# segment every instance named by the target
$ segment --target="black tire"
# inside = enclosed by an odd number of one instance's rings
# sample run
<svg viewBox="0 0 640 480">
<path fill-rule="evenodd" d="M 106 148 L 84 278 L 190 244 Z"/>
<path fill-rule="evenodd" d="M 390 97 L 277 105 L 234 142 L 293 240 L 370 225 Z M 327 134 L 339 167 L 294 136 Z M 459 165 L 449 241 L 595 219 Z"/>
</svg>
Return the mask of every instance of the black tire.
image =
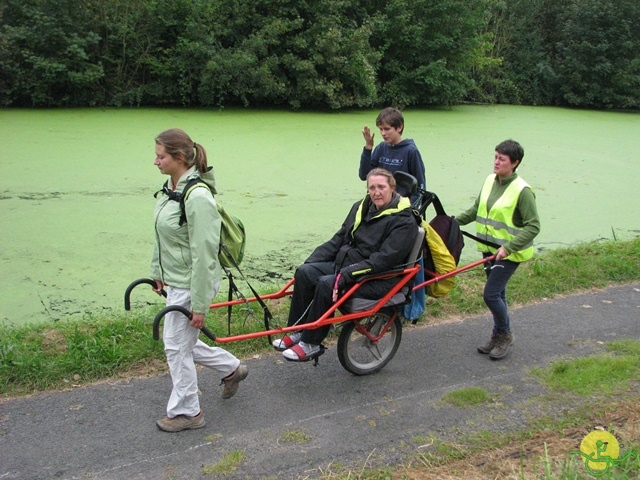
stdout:
<svg viewBox="0 0 640 480">
<path fill-rule="evenodd" d="M 361 376 L 375 373 L 382 369 L 394 356 L 399 346 L 402 335 L 402 322 L 396 312 L 392 313 L 392 317 L 386 313 L 380 312 L 360 320 L 346 322 L 340 333 L 338 341 L 338 355 L 340 363 L 346 370 L 355 375 Z M 391 324 L 383 336 L 374 342 L 355 328 L 358 323 L 363 327 L 373 336 L 377 336 L 391 321 Z"/>
</svg>

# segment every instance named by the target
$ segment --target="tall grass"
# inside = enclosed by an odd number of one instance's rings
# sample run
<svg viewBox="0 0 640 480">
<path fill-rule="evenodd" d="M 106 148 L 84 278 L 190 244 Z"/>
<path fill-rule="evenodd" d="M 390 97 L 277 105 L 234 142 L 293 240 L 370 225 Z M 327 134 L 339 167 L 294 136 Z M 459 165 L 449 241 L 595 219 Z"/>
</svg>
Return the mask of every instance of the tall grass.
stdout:
<svg viewBox="0 0 640 480">
<path fill-rule="evenodd" d="M 80 322 L 58 322 L 50 325 L 4 326 L 0 329 L 0 393 L 14 395 L 58 388 L 96 381 L 140 368 L 146 363 L 163 360 L 164 356 L 162 343 L 153 341 L 150 335 L 149 322 L 145 317 L 124 314 L 116 318 L 87 316 Z"/>
</svg>

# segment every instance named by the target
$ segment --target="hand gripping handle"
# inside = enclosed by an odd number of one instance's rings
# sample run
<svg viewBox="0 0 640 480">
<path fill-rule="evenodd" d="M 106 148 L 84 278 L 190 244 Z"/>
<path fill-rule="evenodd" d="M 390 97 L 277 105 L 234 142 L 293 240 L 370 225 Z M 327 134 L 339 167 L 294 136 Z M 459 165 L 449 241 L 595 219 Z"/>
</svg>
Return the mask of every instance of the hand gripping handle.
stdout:
<svg viewBox="0 0 640 480">
<path fill-rule="evenodd" d="M 186 316 L 189 321 L 192 317 L 192 313 L 184 307 L 177 305 L 172 305 L 166 307 L 159 312 L 156 316 L 153 323 L 153 336 L 154 340 L 159 340 L 159 326 L 162 319 L 166 314 L 170 312 L 177 311 L 181 313 Z M 207 337 L 214 341 L 217 339 L 214 333 L 210 331 L 207 327 L 203 326 L 201 330 Z"/>
<path fill-rule="evenodd" d="M 125 310 L 130 311 L 130 295 L 133 289 L 137 286 L 141 284 L 148 284 L 155 288 L 157 283 L 151 279 L 145 278 L 141 278 L 136 280 L 130 284 L 127 288 L 125 292 L 124 301 Z M 160 293 L 166 298 L 167 294 L 164 288 Z"/>
</svg>

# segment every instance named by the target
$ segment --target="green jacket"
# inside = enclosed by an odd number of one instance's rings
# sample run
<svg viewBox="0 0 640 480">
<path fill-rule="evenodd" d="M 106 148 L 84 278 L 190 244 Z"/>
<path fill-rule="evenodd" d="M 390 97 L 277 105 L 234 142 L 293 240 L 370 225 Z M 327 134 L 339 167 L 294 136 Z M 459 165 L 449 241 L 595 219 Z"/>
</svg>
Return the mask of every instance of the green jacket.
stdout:
<svg viewBox="0 0 640 480">
<path fill-rule="evenodd" d="M 511 240 L 502 246 L 508 254 L 520 251 L 528 247 L 540 231 L 540 225 L 534 193 L 531 189 L 527 187 L 522 190 L 519 196 L 517 205 L 514 212 L 512 220 L 514 225 L 521 229 L 520 233 Z M 498 198 L 500 198 L 509 184 L 519 177 L 515 172 L 512 176 L 500 182 L 497 176 L 487 201 L 487 209 L 490 210 L 493 206 Z M 480 198 L 479 194 L 472 207 L 455 217 L 461 225 L 466 225 L 476 220 Z"/>
<path fill-rule="evenodd" d="M 218 261 L 219 237 L 221 222 L 212 193 L 216 191 L 213 170 L 200 175 L 193 166 L 180 178 L 175 191 L 180 193 L 191 178 L 200 176 L 211 190 L 203 186 L 194 188 L 189 194 L 185 203 L 187 223 L 179 225 L 180 213 L 180 203 L 169 199 L 168 195 L 160 195 L 154 210 L 155 244 L 151 265 L 151 278 L 161 280 L 167 285 L 191 290 L 191 310 L 196 313 L 207 313 L 212 297 L 214 284 L 221 280 L 221 268 Z"/>
</svg>

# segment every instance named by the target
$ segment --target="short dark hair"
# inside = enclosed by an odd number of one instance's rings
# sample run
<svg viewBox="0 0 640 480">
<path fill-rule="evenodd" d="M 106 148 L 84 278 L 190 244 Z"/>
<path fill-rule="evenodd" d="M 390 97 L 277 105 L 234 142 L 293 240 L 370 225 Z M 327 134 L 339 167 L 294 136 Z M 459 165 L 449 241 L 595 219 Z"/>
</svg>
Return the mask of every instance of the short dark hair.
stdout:
<svg viewBox="0 0 640 480">
<path fill-rule="evenodd" d="M 382 123 L 386 123 L 392 127 L 397 129 L 400 128 L 400 133 L 402 133 L 404 129 L 404 120 L 402 112 L 398 109 L 393 107 L 387 107 L 381 111 L 378 115 L 376 119 L 376 126 L 380 126 Z"/>
<path fill-rule="evenodd" d="M 502 142 L 495 147 L 495 151 L 501 154 L 509 156 L 511 163 L 519 162 L 518 165 L 521 163 L 524 155 L 524 149 L 518 142 L 511 139 L 509 139 Z M 515 170 L 517 167 L 513 169 Z"/>
</svg>

